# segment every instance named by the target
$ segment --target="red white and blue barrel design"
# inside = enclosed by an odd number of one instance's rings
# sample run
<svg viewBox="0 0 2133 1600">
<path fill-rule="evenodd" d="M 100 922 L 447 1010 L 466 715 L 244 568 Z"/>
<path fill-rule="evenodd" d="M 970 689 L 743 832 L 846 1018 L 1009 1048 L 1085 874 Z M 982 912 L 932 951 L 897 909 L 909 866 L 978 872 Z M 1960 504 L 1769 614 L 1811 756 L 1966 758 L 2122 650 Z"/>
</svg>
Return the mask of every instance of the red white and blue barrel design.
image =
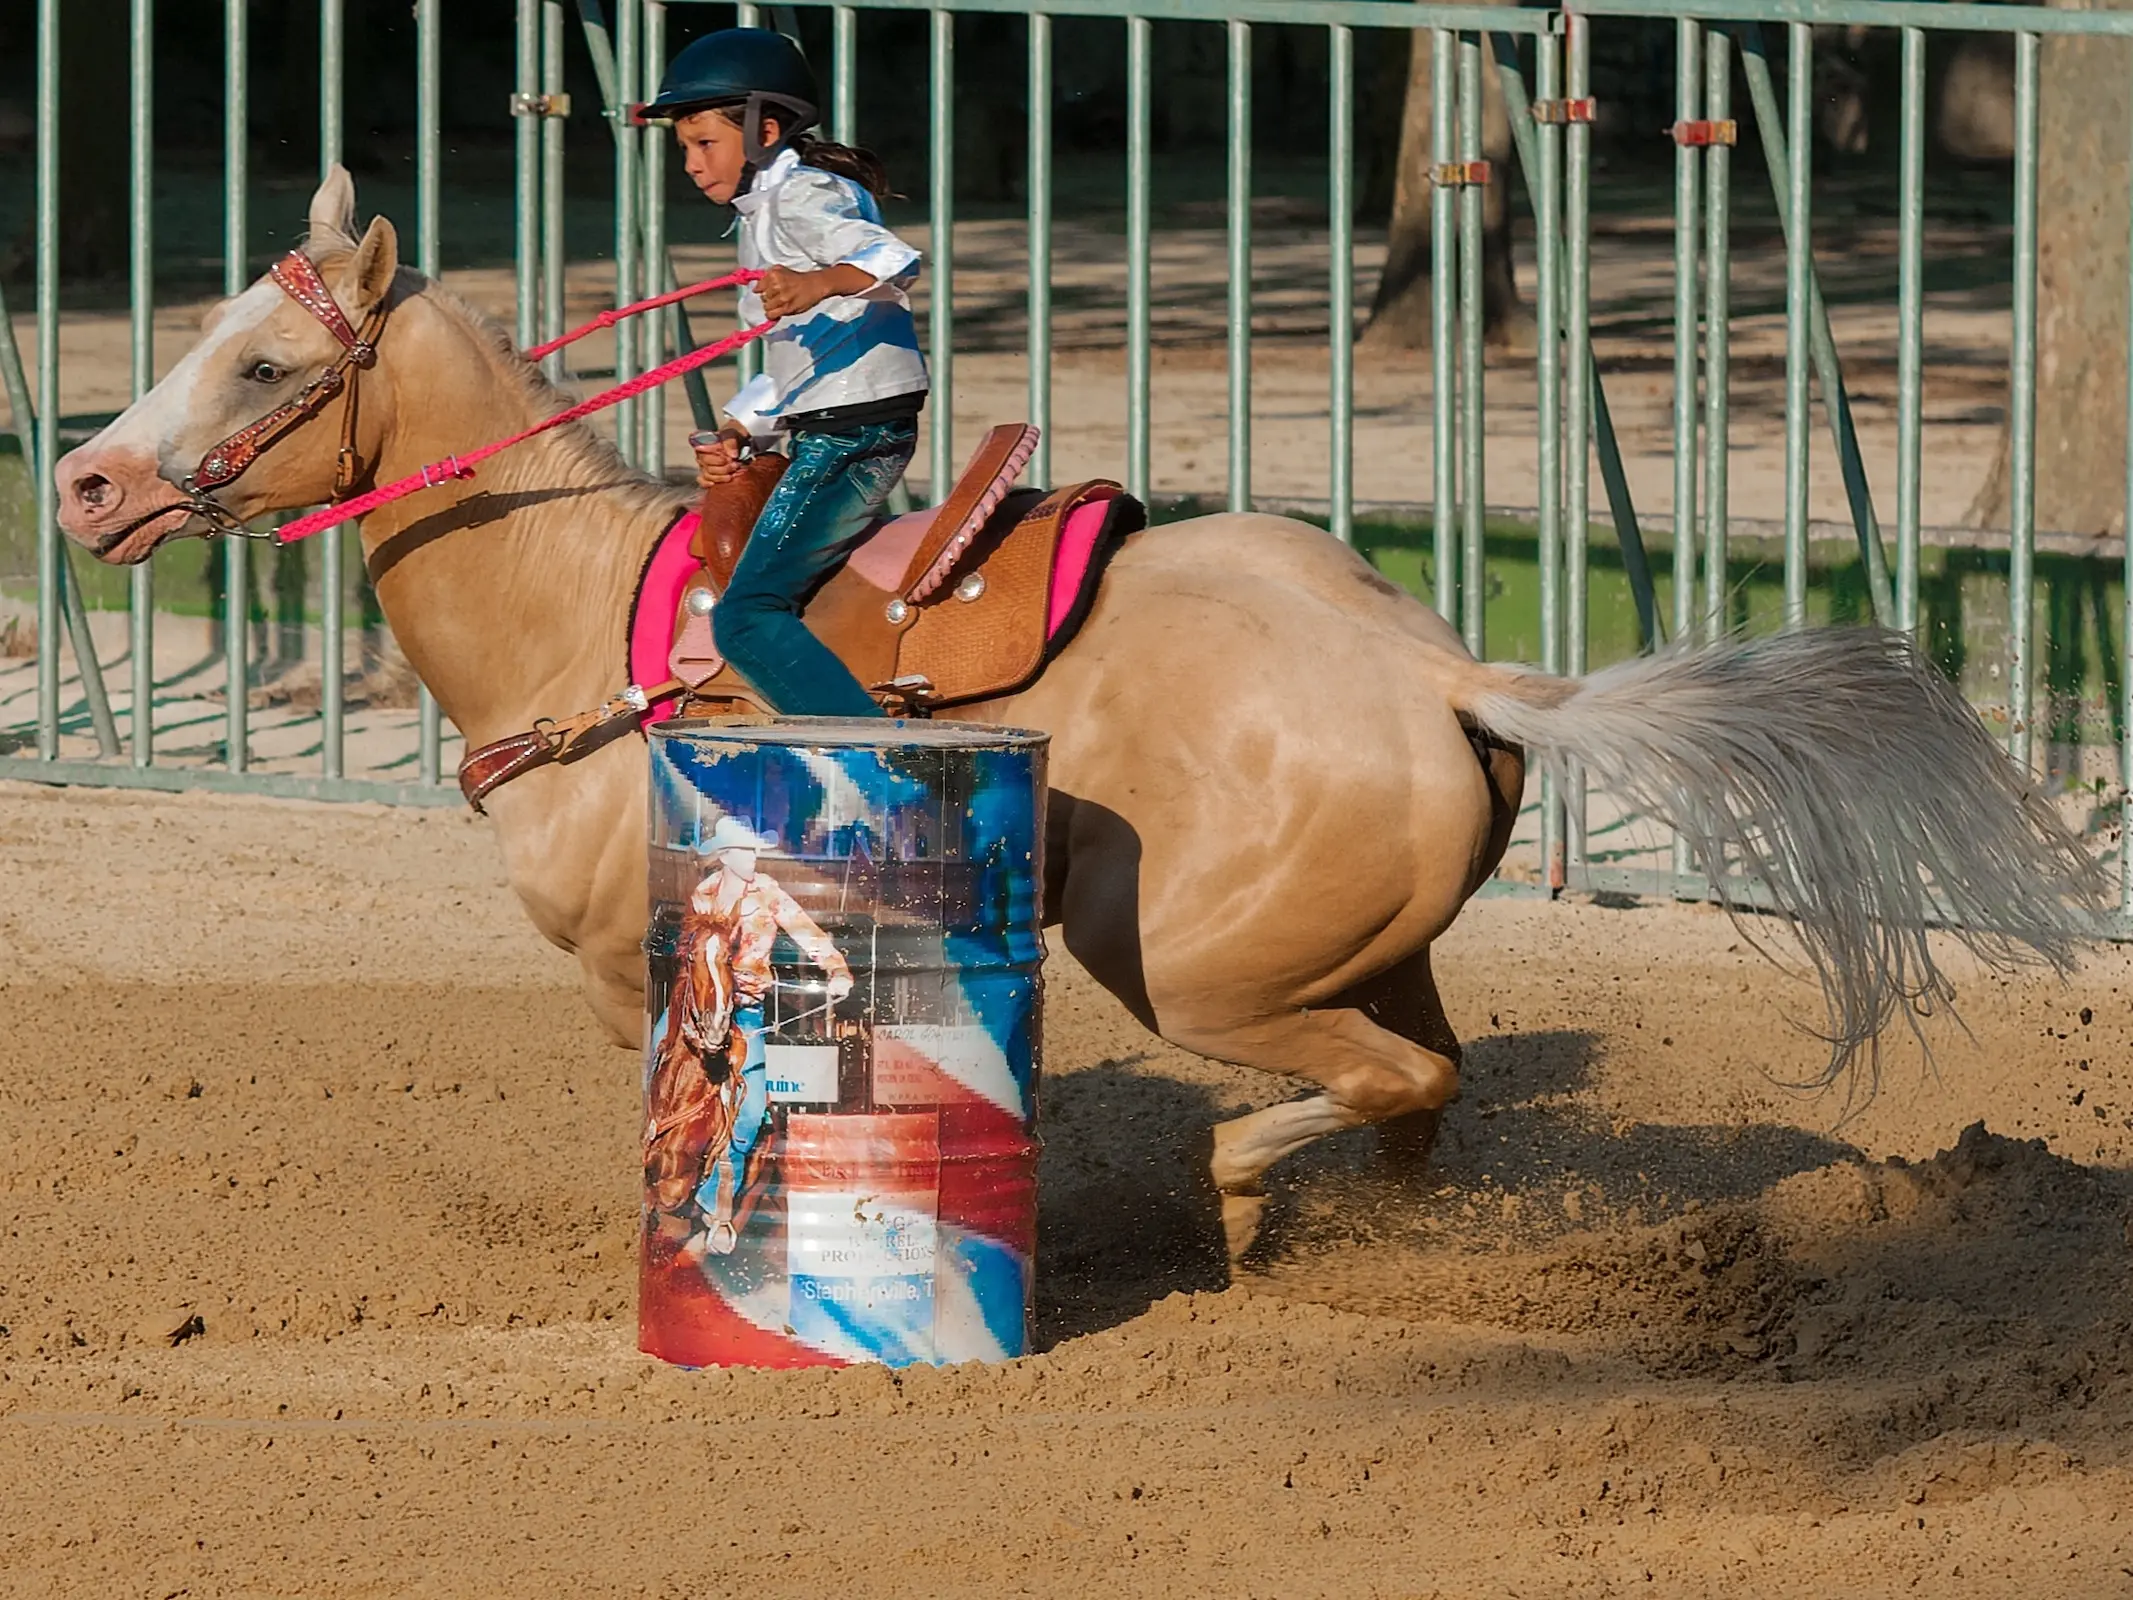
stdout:
<svg viewBox="0 0 2133 1600">
<path fill-rule="evenodd" d="M 1035 1236 L 1046 735 L 966 723 L 795 718 L 747 722 L 673 721 L 651 729 L 650 868 L 640 1349 L 675 1364 L 772 1366 L 1005 1360 L 1028 1352 Z"/>
</svg>

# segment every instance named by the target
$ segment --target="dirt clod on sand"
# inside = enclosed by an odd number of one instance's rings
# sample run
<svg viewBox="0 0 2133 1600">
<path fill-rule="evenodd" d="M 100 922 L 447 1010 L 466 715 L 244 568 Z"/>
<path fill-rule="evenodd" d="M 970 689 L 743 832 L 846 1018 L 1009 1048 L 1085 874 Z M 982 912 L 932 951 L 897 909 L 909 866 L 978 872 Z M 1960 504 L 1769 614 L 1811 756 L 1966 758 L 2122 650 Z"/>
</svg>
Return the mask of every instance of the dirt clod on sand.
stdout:
<svg viewBox="0 0 2133 1600">
<path fill-rule="evenodd" d="M 1049 968 L 1037 1355 L 993 1369 L 685 1373 L 634 1352 L 636 1064 L 597 1038 L 567 959 L 538 942 L 509 894 L 486 826 L 462 815 L 1 787 L 0 1496 L 0 1593 L 267 1595 L 1227 1596 L 1876 1595 L 2099 1597 L 2133 1593 L 2133 956 L 2102 949 L 2070 985 L 1958 972 L 1971 1039 L 1947 1029 L 1931 1071 L 1899 1054 L 1865 1106 L 1778 1088 L 1819 1056 L 1785 1021 L 1807 998 L 1707 911 L 1486 902 L 1469 907 L 1436 962 L 1469 1060 L 1428 1171 L 1388 1164 L 1368 1134 L 1331 1139 L 1278 1171 L 1261 1248 L 1233 1286 L 1197 1160 L 1209 1121 L 1297 1089 L 1153 1041 L 1058 953 Z"/>
</svg>

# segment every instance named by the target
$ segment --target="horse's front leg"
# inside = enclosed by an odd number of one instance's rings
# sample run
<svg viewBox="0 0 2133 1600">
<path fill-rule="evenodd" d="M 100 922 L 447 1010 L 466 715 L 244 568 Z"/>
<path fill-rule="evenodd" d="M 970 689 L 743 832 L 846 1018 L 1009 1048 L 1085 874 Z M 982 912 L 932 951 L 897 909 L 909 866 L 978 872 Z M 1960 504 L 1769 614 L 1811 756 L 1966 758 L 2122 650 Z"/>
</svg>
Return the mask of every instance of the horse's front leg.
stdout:
<svg viewBox="0 0 2133 1600">
<path fill-rule="evenodd" d="M 649 920 L 645 758 L 642 740 L 617 740 L 580 762 L 537 769 L 494 793 L 489 802 L 511 883 L 536 927 L 548 940 L 577 957 L 593 1014 L 618 1046 L 641 1048 L 645 1035 L 644 1001 L 647 969 L 642 943 Z"/>
<path fill-rule="evenodd" d="M 646 848 L 641 827 L 629 837 L 604 851 L 595 875 L 580 940 L 576 947 L 588 1001 L 599 1021 L 618 1045 L 639 1048 L 644 1037 L 648 964 L 643 946 L 648 920 Z"/>
</svg>

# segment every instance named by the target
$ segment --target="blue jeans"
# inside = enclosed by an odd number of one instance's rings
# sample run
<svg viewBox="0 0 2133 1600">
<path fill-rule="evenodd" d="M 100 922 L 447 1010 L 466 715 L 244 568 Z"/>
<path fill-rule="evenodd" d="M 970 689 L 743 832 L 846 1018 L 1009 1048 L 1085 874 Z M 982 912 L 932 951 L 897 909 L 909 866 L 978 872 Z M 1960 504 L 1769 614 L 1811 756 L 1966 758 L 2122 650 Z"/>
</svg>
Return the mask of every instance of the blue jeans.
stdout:
<svg viewBox="0 0 2133 1600">
<path fill-rule="evenodd" d="M 766 1060 L 762 1006 L 758 1005 L 736 1008 L 731 1025 L 742 1032 L 747 1045 L 740 1101 L 728 1148 L 714 1163 L 697 1189 L 696 1200 L 707 1216 L 722 1216 L 730 1220 L 737 1212 L 747 1160 L 765 1124 L 768 1111 Z"/>
<path fill-rule="evenodd" d="M 831 432 L 802 432 L 793 439 L 789 466 L 760 515 L 732 579 L 713 612 L 714 639 L 721 654 L 780 714 L 877 717 L 883 714 L 866 689 L 800 619 L 805 605 L 855 548 L 872 525 L 915 451 L 916 422 L 902 419 Z"/>
</svg>

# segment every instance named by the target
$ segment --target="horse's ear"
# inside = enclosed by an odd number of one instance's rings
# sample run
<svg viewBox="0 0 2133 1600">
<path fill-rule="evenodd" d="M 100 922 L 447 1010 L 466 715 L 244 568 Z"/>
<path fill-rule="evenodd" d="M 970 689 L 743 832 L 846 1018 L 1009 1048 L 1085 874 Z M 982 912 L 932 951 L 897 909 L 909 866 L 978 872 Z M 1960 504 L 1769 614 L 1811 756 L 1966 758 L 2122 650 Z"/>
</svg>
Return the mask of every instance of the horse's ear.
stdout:
<svg viewBox="0 0 2133 1600">
<path fill-rule="evenodd" d="M 335 288 L 337 298 L 352 321 L 359 322 L 382 302 L 390 290 L 399 266 L 396 230 L 387 218 L 381 216 L 374 219 L 354 254 L 342 270 Z"/>
<path fill-rule="evenodd" d="M 356 241 L 356 212 L 353 179 L 344 166 L 334 162 L 313 196 L 309 209 L 309 251 L 315 259 L 338 248 L 352 248 Z"/>
</svg>

